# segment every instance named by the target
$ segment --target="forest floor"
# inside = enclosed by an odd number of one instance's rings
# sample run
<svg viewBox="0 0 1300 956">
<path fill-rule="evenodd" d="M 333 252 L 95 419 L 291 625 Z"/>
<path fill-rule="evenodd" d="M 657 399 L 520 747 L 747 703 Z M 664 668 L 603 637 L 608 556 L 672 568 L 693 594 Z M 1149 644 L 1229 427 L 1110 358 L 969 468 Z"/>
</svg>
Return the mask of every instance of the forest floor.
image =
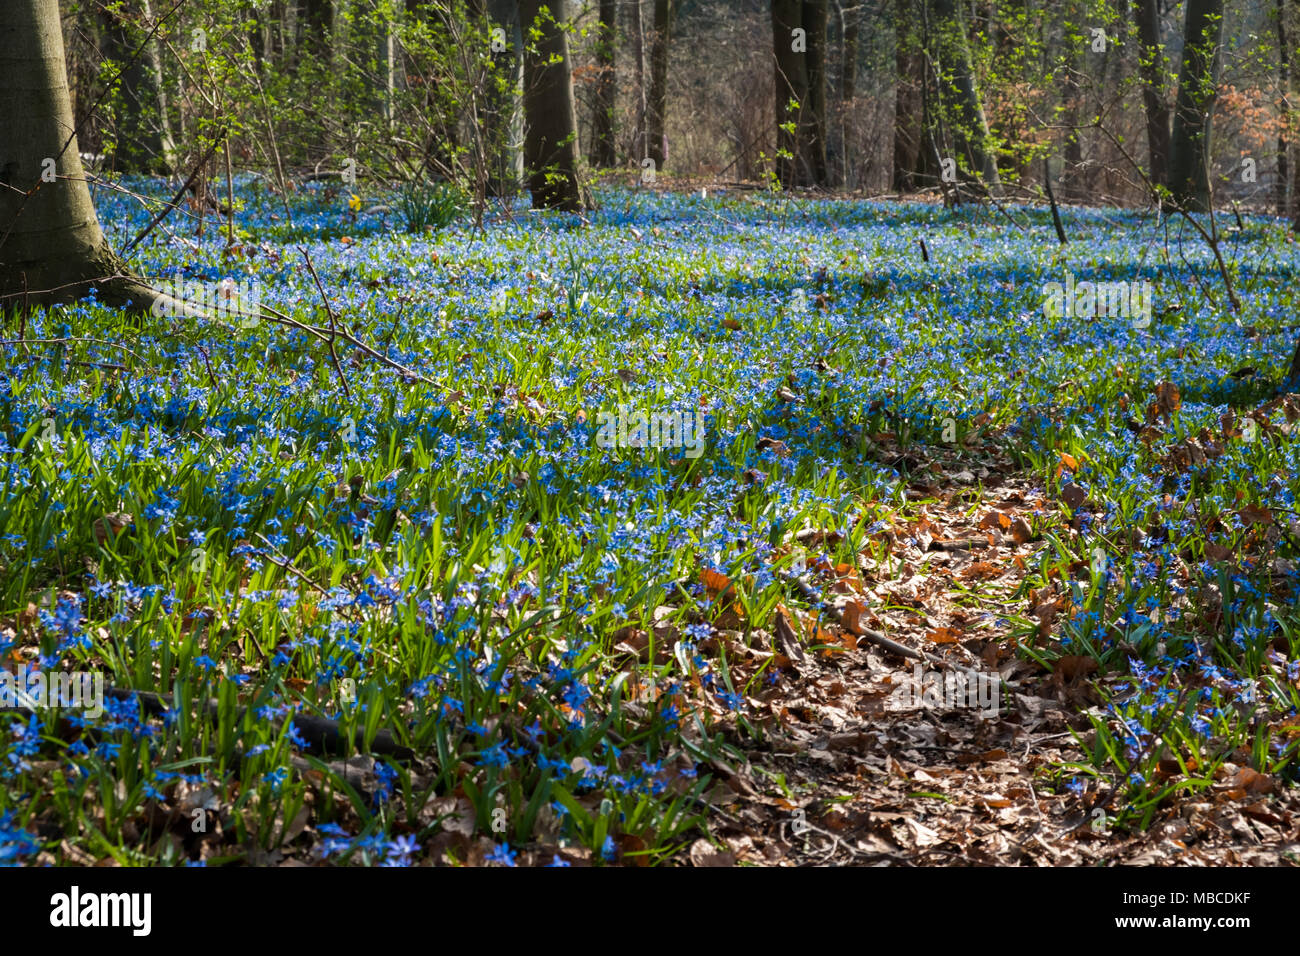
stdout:
<svg viewBox="0 0 1300 956">
<path fill-rule="evenodd" d="M 1136 211 L 1065 209 L 1062 247 L 1044 209 L 820 200 L 730 189 L 697 194 L 607 189 L 589 217 L 495 209 L 479 230 L 434 186 L 428 196 L 313 182 L 282 196 L 252 178 L 237 183 L 232 222 L 199 208 L 174 214 L 138 245 L 132 267 L 174 295 L 144 321 L 90 300 L 9 323 L 0 352 L 0 860 L 75 865 L 527 865 L 1288 863 L 1296 861 L 1300 760 L 1300 397 L 1275 388 L 1293 348 L 1300 251 L 1283 222 L 1247 216 L 1218 249 L 1241 308 L 1223 293 L 1219 258 L 1189 228 Z M 38 713 L 5 695 L 15 674 L 99 675 L 108 689 L 103 714 Z M 109 240 L 121 248 L 149 224 L 167 184 L 149 179 L 96 191 Z"/>
<path fill-rule="evenodd" d="M 1068 523 L 1068 515 L 1014 464 L 993 454 L 950 456 L 916 462 L 927 483 L 908 486 L 913 505 L 897 521 L 889 565 L 813 569 L 812 578 L 841 607 L 889 607 L 863 614 L 860 622 L 912 650 L 935 655 L 944 665 L 907 659 L 814 612 L 793 615 L 796 630 L 821 634 L 817 649 L 781 662 L 790 681 L 750 702 L 770 716 L 771 746 L 748 752 L 749 764 L 715 764 L 722 781 L 709 796 L 720 807 L 712 841 L 700 839 L 689 850 L 694 865 L 1094 866 L 1099 865 L 1274 866 L 1300 863 L 1300 800 L 1295 789 L 1254 770 L 1247 748 L 1231 754 L 1206 790 L 1174 792 L 1161 802 L 1141 829 L 1112 821 L 1121 770 L 1086 793 L 1042 784 L 1065 768 L 1089 766 L 1094 719 L 1104 719 L 1095 659 L 1062 655 L 1050 669 L 1019 652 L 1018 640 L 1044 645 L 1057 612 L 1051 597 L 1028 587 L 1026 568 L 1040 566 L 1043 527 Z M 1020 635 L 1006 618 L 1009 611 L 1038 618 L 1041 631 Z M 1184 769 L 1168 757 L 1159 763 L 1167 780 L 1175 780 Z M 947 670 L 963 675 L 945 697 L 942 681 Z M 996 680 L 992 693 L 975 682 Z"/>
</svg>

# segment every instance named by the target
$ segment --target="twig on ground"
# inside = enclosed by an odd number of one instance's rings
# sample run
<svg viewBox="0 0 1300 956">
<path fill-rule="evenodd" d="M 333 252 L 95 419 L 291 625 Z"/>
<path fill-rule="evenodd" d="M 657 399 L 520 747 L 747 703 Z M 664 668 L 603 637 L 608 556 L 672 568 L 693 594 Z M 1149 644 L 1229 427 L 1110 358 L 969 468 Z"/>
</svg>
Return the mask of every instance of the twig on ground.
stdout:
<svg viewBox="0 0 1300 956">
<path fill-rule="evenodd" d="M 349 385 L 338 358 L 334 343 L 337 332 L 336 328 L 337 319 L 312 261 L 305 247 L 299 246 L 300 251 L 312 276 L 328 315 L 330 323 L 330 329 L 327 344 L 331 360 L 343 386 L 346 398 L 350 401 L 351 397 Z"/>
</svg>

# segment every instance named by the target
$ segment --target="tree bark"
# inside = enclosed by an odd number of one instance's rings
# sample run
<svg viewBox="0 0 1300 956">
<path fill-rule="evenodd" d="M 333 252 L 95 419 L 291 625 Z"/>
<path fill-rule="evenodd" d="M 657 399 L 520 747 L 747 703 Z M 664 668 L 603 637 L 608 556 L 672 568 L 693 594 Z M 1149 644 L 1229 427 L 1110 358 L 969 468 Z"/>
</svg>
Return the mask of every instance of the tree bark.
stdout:
<svg viewBox="0 0 1300 956">
<path fill-rule="evenodd" d="M 520 19 L 527 38 L 524 60 L 524 110 L 526 127 L 524 157 L 534 208 L 581 211 L 584 205 L 578 174 L 579 154 L 576 117 L 567 36 L 563 27 L 565 0 L 518 0 Z M 545 15 L 538 16 L 543 7 L 550 8 Z"/>
<path fill-rule="evenodd" d="M 647 157 L 646 123 L 647 113 L 647 102 L 645 76 L 645 50 L 641 0 L 630 0 L 631 34 L 634 58 L 634 99 L 636 116 L 632 147 L 633 158 L 638 162 Z"/>
<path fill-rule="evenodd" d="M 1278 47 L 1279 51 L 1279 108 L 1281 115 L 1277 143 L 1277 175 L 1275 187 L 1275 205 L 1278 217 L 1286 217 L 1289 213 L 1288 196 L 1289 174 L 1289 146 L 1287 132 L 1290 121 L 1291 93 L 1290 58 L 1291 52 L 1288 47 L 1287 8 L 1285 0 L 1277 0 L 1276 5 Z"/>
<path fill-rule="evenodd" d="M 512 196 L 521 188 L 526 175 L 523 152 L 524 130 L 522 100 L 524 43 L 518 6 L 515 0 L 487 0 L 486 12 L 493 24 L 504 31 L 507 49 L 494 55 L 493 73 L 488 82 L 493 86 L 487 91 L 484 123 L 486 140 L 488 175 L 487 192 L 497 196 Z"/>
<path fill-rule="evenodd" d="M 848 131 L 856 93 L 857 68 L 861 7 L 853 0 L 848 1 L 854 4 L 846 11 L 841 4 L 839 8 L 841 28 L 840 98 L 839 107 L 840 128 L 839 133 L 838 181 L 841 186 L 851 188 L 855 183 L 849 159 L 849 142 Z"/>
<path fill-rule="evenodd" d="M 86 184 L 73 123 L 57 0 L 10 0 L 0 21 L 0 116 L 5 118 L 5 136 L 0 139 L 0 295 L 8 310 L 21 306 L 27 295 L 33 303 L 75 301 L 95 285 L 102 301 L 148 308 L 153 294 L 129 276 L 104 239 Z M 50 183 L 47 170 L 52 170 L 56 178 Z"/>
<path fill-rule="evenodd" d="M 917 188 L 917 173 L 920 167 L 922 135 L 922 86 L 924 82 L 924 63 L 915 24 L 913 0 L 895 0 L 895 116 L 893 146 L 892 189 L 900 193 L 909 193 Z"/>
<path fill-rule="evenodd" d="M 1213 107 L 1216 94 L 1218 56 L 1222 24 L 1222 0 L 1187 0 L 1183 53 L 1171 140 L 1169 170 L 1169 187 L 1175 202 L 1189 210 L 1206 212 L 1210 206 L 1209 164 Z"/>
<path fill-rule="evenodd" d="M 828 0 L 803 0 L 802 21 L 807 36 L 807 99 L 804 149 L 809 158 L 812 185 L 829 186 L 827 159 L 827 84 L 826 80 Z"/>
<path fill-rule="evenodd" d="M 813 180 L 812 168 L 804 148 L 808 138 L 805 131 L 808 88 L 806 56 L 807 40 L 804 34 L 801 0 L 771 0 L 771 11 L 775 65 L 775 106 L 777 129 L 777 152 L 776 167 L 778 179 L 784 188 L 810 185 Z"/>
<path fill-rule="evenodd" d="M 610 168 L 615 166 L 617 153 L 615 141 L 617 19 L 617 0 L 599 0 L 599 24 L 595 47 L 597 75 L 593 121 L 593 139 L 590 156 L 591 166 L 598 168 Z"/>
<path fill-rule="evenodd" d="M 673 6 L 672 0 L 654 0 L 654 34 L 651 49 L 651 83 L 649 93 L 647 129 L 647 156 L 654 161 L 656 168 L 662 169 L 667 159 L 665 134 L 667 99 L 667 79 Z"/>
<path fill-rule="evenodd" d="M 1163 49 L 1160 37 L 1158 0 L 1138 0 L 1135 8 L 1139 42 L 1139 65 L 1146 118 L 1151 183 L 1167 187 L 1170 128 L 1170 109 L 1166 98 L 1163 74 Z"/>
<path fill-rule="evenodd" d="M 846 106 L 850 106 L 856 95 L 857 63 L 858 59 L 861 7 L 855 3 L 852 7 L 842 13 L 842 46 L 840 88 L 841 103 Z"/>
<path fill-rule="evenodd" d="M 1292 230 L 1300 233 L 1300 160 L 1291 165 L 1292 188 L 1291 195 L 1293 210 Z M 1291 60 L 1292 77 L 1291 81 L 1292 89 L 1300 89 L 1300 56 Z M 1300 0 L 1293 0 L 1293 9 L 1300 12 Z M 1300 19 L 1293 14 L 1293 23 Z"/>
<path fill-rule="evenodd" d="M 998 185 L 998 173 L 990 145 L 989 128 L 976 85 L 963 16 L 958 0 L 928 0 L 932 3 L 931 22 L 933 51 L 930 57 L 938 73 L 938 98 L 941 114 L 951 136 L 953 149 L 966 164 L 967 179 L 976 175 L 987 189 L 995 189 Z"/>
<path fill-rule="evenodd" d="M 106 9 L 103 13 L 109 60 L 121 70 L 119 108 L 114 117 L 115 136 L 114 165 L 120 172 L 174 173 L 176 151 L 170 128 L 166 95 L 162 81 L 161 59 L 156 39 L 147 36 L 152 17 L 149 3 L 145 0 L 138 6 L 144 20 L 137 23 L 129 16 Z"/>
</svg>

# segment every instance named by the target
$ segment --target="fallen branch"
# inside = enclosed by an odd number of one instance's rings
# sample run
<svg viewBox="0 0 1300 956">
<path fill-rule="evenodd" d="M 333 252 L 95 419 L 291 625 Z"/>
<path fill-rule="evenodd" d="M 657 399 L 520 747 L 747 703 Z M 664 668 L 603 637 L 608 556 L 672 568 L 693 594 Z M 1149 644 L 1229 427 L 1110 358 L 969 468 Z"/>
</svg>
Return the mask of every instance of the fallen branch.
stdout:
<svg viewBox="0 0 1300 956">
<path fill-rule="evenodd" d="M 338 721 L 304 714 L 293 714 L 292 719 L 294 728 L 313 751 L 340 755 L 344 753 L 344 737 Z M 105 695 L 118 700 L 137 699 L 148 713 L 154 716 L 162 716 L 173 709 L 168 698 L 151 692 L 105 688 Z M 397 743 L 389 730 L 378 730 L 369 749 L 371 753 L 408 761 L 415 756 L 412 750 Z M 358 728 L 351 737 L 351 749 L 360 753 L 364 747 L 364 731 Z M 219 703 L 216 699 L 208 699 L 201 704 L 205 714 L 217 714 Z M 237 711 L 235 721 L 241 720 L 248 708 L 244 707 Z M 277 728 L 283 725 L 282 717 L 274 723 Z"/>
<path fill-rule="evenodd" d="M 128 254 L 162 222 L 173 209 L 177 208 L 180 200 L 184 194 L 192 185 L 215 151 L 217 147 L 227 137 L 224 128 L 218 135 L 207 152 L 194 167 L 190 175 L 173 197 L 145 228 L 122 250 L 122 256 Z"/>
<path fill-rule="evenodd" d="M 298 246 L 317 288 L 330 320 L 330 330 L 327 344 L 332 363 L 342 383 L 346 398 L 351 401 L 351 394 L 349 385 L 338 358 L 334 343 L 337 322 L 336 317 L 313 263 L 305 247 Z"/>
<path fill-rule="evenodd" d="M 1051 213 L 1054 226 L 1060 245 L 1065 246 L 1068 240 L 1064 231 L 1058 207 L 1051 184 L 1050 174 L 1046 158 L 1044 164 L 1044 183 L 1047 196 L 1049 200 Z"/>
<path fill-rule="evenodd" d="M 883 633 L 863 627 L 849 628 L 845 625 L 841 611 L 825 600 L 805 581 L 785 571 L 777 571 L 778 576 L 788 584 L 793 584 L 807 600 L 831 617 L 834 622 L 854 634 L 896 655 L 912 659 L 924 661 L 945 669 L 953 669 L 954 665 L 943 659 L 927 653 L 910 648 L 887 637 Z"/>
</svg>

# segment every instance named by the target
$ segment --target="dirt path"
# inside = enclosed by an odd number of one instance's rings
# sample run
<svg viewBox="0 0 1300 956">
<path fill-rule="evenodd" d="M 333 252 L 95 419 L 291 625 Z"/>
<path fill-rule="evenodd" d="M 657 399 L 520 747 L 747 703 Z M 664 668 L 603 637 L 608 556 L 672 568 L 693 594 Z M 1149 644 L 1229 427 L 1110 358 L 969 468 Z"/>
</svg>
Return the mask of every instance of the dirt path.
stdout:
<svg viewBox="0 0 1300 956">
<path fill-rule="evenodd" d="M 1092 865 L 1107 863 L 1196 865 L 1287 864 L 1300 859 L 1300 805 L 1291 788 L 1265 805 L 1230 778 L 1212 792 L 1161 809 L 1147 832 L 1123 832 L 1086 800 L 1063 786 L 1071 777 L 1059 764 L 1088 762 L 1079 742 L 1092 731 L 1087 711 L 1099 703 L 1090 659 L 1062 657 L 1051 672 L 1014 648 L 1017 639 L 1043 646 L 1069 605 L 1062 586 L 1030 591 L 1026 580 L 1038 565 L 1044 530 L 1062 527 L 1063 517 L 1038 484 L 1017 475 L 1011 463 L 965 457 L 960 471 L 948 462 L 939 486 L 910 485 L 916 504 L 892 528 L 887 560 L 862 559 L 857 568 L 812 563 L 805 580 L 845 613 L 843 628 L 824 614 L 781 608 L 776 627 L 775 682 L 747 700 L 756 722 L 770 732 L 765 746 L 744 745 L 749 765 L 716 765 L 714 842 L 699 839 L 689 853 L 695 865 Z M 894 641 L 941 659 L 945 665 L 910 660 L 854 634 L 853 630 L 882 632 Z M 801 652 L 795 636 L 817 649 Z"/>
</svg>

